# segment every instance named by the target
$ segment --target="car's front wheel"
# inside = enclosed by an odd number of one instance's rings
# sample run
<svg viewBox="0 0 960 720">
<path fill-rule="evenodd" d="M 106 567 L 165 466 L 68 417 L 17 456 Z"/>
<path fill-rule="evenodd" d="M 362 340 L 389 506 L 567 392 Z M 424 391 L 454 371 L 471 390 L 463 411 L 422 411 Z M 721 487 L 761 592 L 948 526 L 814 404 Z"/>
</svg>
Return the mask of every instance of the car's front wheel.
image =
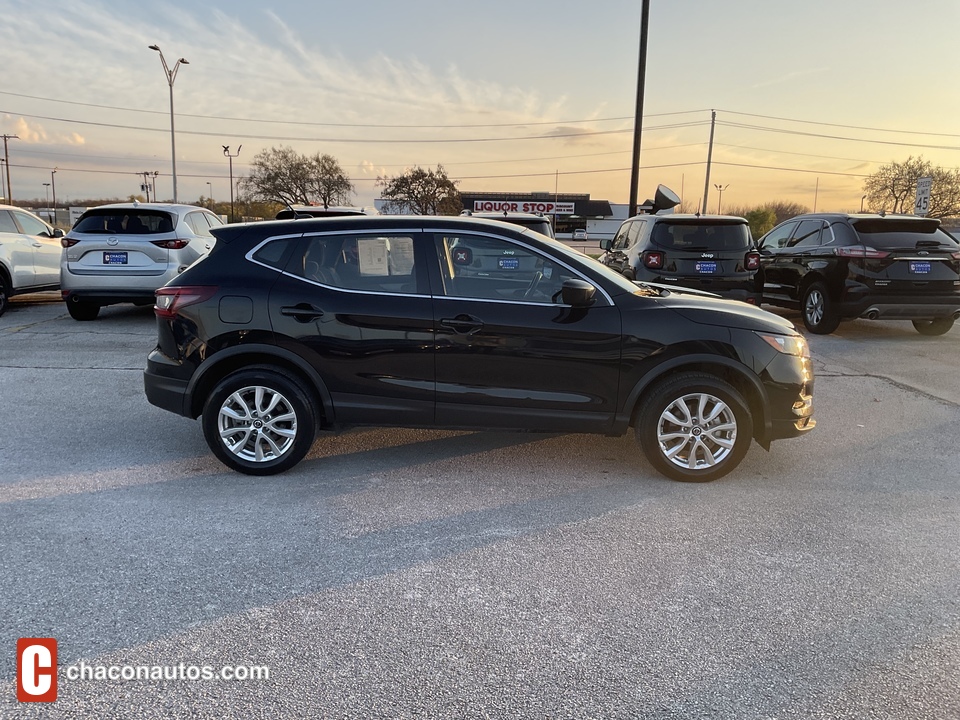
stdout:
<svg viewBox="0 0 960 720">
<path fill-rule="evenodd" d="M 832 300 L 824 283 L 818 281 L 811 284 L 804 293 L 802 304 L 802 313 L 805 326 L 811 332 L 817 334 L 829 334 L 836 330 L 840 322 L 839 314 Z"/>
<path fill-rule="evenodd" d="M 217 457 L 230 468 L 250 475 L 271 475 L 286 471 L 298 463 L 309 451 L 315 438 L 317 424 L 314 403 L 300 382 L 273 368 L 254 368 L 229 374 L 214 389 L 205 402 L 202 415 L 203 432 L 208 445 Z"/>
<path fill-rule="evenodd" d="M 916 330 L 921 334 L 929 336 L 935 336 L 942 335 L 948 332 L 954 324 L 954 319 L 951 317 L 943 317 L 930 320 L 912 320 L 913 324 Z"/>
<path fill-rule="evenodd" d="M 714 376 L 702 373 L 688 372 L 668 378 L 656 385 L 643 401 L 636 424 L 636 436 L 647 458 L 658 471 L 674 480 L 686 482 L 708 482 L 723 476 L 733 470 L 743 459 L 752 440 L 753 420 L 747 404 L 740 393 L 730 384 Z"/>
</svg>

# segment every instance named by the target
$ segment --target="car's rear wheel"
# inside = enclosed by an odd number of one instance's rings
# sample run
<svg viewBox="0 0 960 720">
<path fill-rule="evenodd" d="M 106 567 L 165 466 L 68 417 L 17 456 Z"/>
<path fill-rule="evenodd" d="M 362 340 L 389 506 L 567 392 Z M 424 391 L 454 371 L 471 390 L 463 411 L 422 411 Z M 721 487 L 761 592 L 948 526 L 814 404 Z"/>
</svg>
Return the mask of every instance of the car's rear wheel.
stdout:
<svg viewBox="0 0 960 720">
<path fill-rule="evenodd" d="M 954 326 L 954 319 L 951 317 L 943 317 L 930 320 L 912 320 L 913 324 L 916 330 L 921 334 L 929 336 L 936 336 L 945 334 Z"/>
<path fill-rule="evenodd" d="M 5 277 L 0 273 L 0 315 L 1 317 L 8 308 L 9 304 L 10 289 L 9 284 Z"/>
<path fill-rule="evenodd" d="M 233 373 L 222 380 L 206 400 L 202 415 L 203 432 L 208 445 L 217 457 L 230 468 L 250 475 L 271 475 L 285 471 L 297 464 L 308 452 L 315 438 L 317 422 L 314 405 L 308 393 L 298 381 L 273 368 L 254 368 Z"/>
<path fill-rule="evenodd" d="M 802 313 L 805 326 L 811 332 L 817 334 L 830 334 L 839 326 L 840 318 L 834 302 L 830 298 L 827 288 L 822 282 L 813 282 L 804 293 L 802 304 Z"/>
<path fill-rule="evenodd" d="M 743 459 L 752 440 L 753 420 L 747 404 L 740 393 L 730 384 L 714 376 L 701 373 L 687 372 L 668 378 L 653 388 L 640 407 L 636 425 L 636 437 L 652 465 L 661 473 L 674 480 L 686 482 L 708 482 L 723 476 L 733 470 Z"/>
<path fill-rule="evenodd" d="M 100 310 L 100 305 L 92 302 L 68 300 L 66 304 L 69 313 L 72 318 L 79 321 L 91 321 L 97 318 Z"/>
</svg>

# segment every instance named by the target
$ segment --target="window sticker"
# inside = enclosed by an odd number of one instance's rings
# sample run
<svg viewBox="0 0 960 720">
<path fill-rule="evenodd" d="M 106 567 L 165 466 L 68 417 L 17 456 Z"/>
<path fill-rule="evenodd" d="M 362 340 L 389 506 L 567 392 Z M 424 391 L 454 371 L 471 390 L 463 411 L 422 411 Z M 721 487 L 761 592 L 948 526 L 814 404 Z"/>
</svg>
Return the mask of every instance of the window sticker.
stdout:
<svg viewBox="0 0 960 720">
<path fill-rule="evenodd" d="M 413 239 L 409 237 L 395 237 L 389 239 L 389 275 L 410 275 L 413 269 L 414 263 L 414 258 Z"/>
<path fill-rule="evenodd" d="M 453 264 L 463 266 L 470 265 L 473 261 L 472 250 L 468 247 L 455 247 L 452 251 Z"/>
<path fill-rule="evenodd" d="M 357 239 L 359 262 L 359 271 L 362 276 L 389 276 L 388 253 L 388 242 L 386 238 Z"/>
</svg>

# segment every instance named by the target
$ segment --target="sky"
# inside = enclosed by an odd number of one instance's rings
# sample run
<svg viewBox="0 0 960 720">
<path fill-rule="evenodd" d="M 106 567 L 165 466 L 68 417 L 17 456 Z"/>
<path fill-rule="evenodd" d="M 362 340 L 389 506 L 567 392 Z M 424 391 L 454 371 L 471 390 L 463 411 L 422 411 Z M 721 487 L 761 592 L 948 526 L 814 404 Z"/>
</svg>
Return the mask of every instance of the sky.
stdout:
<svg viewBox="0 0 960 720">
<path fill-rule="evenodd" d="M 172 199 L 170 91 L 155 44 L 171 66 L 183 57 L 173 88 L 178 196 L 181 202 L 229 198 L 229 163 L 222 146 L 230 147 L 235 182 L 259 151 L 283 146 L 307 155 L 325 153 L 335 157 L 356 186 L 355 205 L 373 205 L 378 177 L 394 177 L 413 167 L 444 167 L 461 191 L 579 193 L 628 204 L 637 91 L 642 3 L 638 0 L 487 0 L 471 3 L 375 0 L 353 3 L 231 0 L 130 2 L 115 0 L 0 0 L 0 134 L 19 136 L 7 142 L 13 201 L 44 199 L 54 188 L 60 207 L 85 198 L 125 198 L 140 191 L 143 172 L 155 173 L 158 197 Z M 788 200 L 821 211 L 859 210 L 865 177 L 886 164 L 920 156 L 943 168 L 960 168 L 960 2 L 956 0 L 803 0 L 650 0 L 638 201 L 665 183 L 695 210 L 707 195 L 708 212 Z M 716 113 L 708 187 L 706 176 L 712 113 Z"/>
</svg>

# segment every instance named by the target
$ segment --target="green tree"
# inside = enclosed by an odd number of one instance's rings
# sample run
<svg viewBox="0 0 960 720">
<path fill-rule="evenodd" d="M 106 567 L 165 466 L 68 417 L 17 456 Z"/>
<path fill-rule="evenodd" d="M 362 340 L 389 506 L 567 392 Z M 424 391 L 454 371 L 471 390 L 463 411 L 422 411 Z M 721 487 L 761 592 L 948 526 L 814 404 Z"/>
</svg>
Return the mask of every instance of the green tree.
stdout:
<svg viewBox="0 0 960 720">
<path fill-rule="evenodd" d="M 412 213 L 418 215 L 457 215 L 462 209 L 462 202 L 460 194 L 456 187 L 459 181 L 450 180 L 442 166 L 438 164 L 436 171 L 419 167 L 413 168 L 396 177 L 378 177 L 376 185 L 382 188 L 381 196 L 385 201 L 383 209 L 386 214 Z"/>
<path fill-rule="evenodd" d="M 776 219 L 776 214 L 773 209 L 766 207 L 760 207 L 747 212 L 743 215 L 748 221 L 753 238 L 758 239 L 763 235 L 770 231 L 777 224 Z"/>
<path fill-rule="evenodd" d="M 935 166 L 921 157 L 910 156 L 903 162 L 893 162 L 884 166 L 865 180 L 863 188 L 867 196 L 868 207 L 872 210 L 896 213 L 912 213 L 916 192 L 917 181 L 924 176 L 933 178 L 930 199 L 930 208 L 927 216 L 937 218 L 960 215 L 960 170 L 949 170 Z"/>
<path fill-rule="evenodd" d="M 308 205 L 318 201 L 325 206 L 348 203 L 354 191 L 354 187 L 335 158 L 327 154 L 310 157 L 296 153 L 292 148 L 275 147 L 260 152 L 252 159 L 250 175 L 240 179 L 238 184 L 244 194 L 254 201 L 284 205 Z"/>
</svg>

